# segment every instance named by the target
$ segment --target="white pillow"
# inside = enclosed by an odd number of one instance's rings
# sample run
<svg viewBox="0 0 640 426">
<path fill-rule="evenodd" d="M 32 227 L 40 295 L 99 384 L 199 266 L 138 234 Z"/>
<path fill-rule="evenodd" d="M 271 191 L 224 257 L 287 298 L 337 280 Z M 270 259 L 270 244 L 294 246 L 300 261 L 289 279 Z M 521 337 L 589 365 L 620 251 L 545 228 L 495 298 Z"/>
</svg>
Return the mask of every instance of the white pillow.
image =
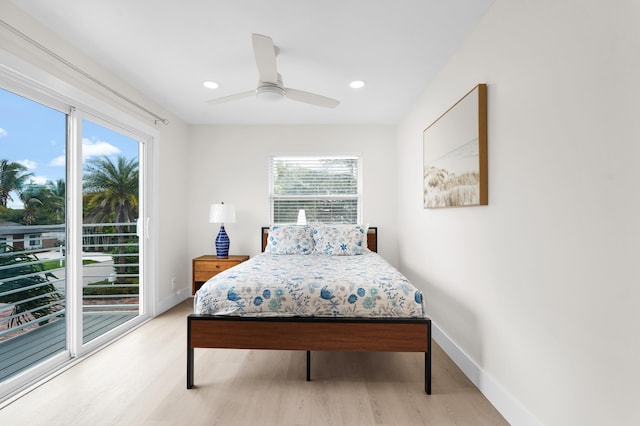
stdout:
<svg viewBox="0 0 640 426">
<path fill-rule="evenodd" d="M 314 242 L 310 226 L 288 225 L 274 225 L 270 228 L 265 251 L 266 253 L 287 255 L 296 254 L 311 254 L 314 247 Z"/>
<path fill-rule="evenodd" d="M 366 230 L 363 226 L 357 225 L 325 225 L 323 226 L 315 226 L 312 231 L 314 242 L 316 252 L 328 255 L 359 255 L 364 253 L 367 245 L 366 240 Z"/>
</svg>

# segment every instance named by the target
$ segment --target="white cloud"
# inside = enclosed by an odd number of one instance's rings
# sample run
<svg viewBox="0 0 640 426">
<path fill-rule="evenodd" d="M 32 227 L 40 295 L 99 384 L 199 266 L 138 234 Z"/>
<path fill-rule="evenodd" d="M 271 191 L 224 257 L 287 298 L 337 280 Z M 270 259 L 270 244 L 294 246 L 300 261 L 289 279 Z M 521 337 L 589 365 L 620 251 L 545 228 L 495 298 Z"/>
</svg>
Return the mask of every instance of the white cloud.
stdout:
<svg viewBox="0 0 640 426">
<path fill-rule="evenodd" d="M 66 158 L 65 155 L 61 155 L 51 160 L 51 161 L 48 166 L 59 167 L 65 166 L 66 162 Z"/>
<path fill-rule="evenodd" d="M 46 184 L 49 179 L 45 176 L 33 176 L 29 178 L 30 183 L 35 184 L 42 185 Z"/>
<path fill-rule="evenodd" d="M 121 152 L 119 148 L 107 142 L 103 141 L 96 140 L 92 140 L 85 138 L 83 140 L 83 160 L 89 159 L 92 157 L 105 155 L 107 156 L 117 154 Z"/>
<path fill-rule="evenodd" d="M 18 163 L 24 166 L 28 169 L 31 170 L 35 170 L 33 169 L 37 168 L 37 163 L 33 161 L 28 159 L 23 159 L 25 160 L 17 160 L 16 163 Z"/>
<path fill-rule="evenodd" d="M 0 128 L 0 138 L 2 138 L 8 136 L 8 134 L 6 130 L 2 128 Z"/>
<path fill-rule="evenodd" d="M 16 195 L 15 193 L 11 193 L 11 195 L 14 201 L 8 200 L 7 201 L 7 208 L 14 209 L 14 210 L 18 209 L 22 209 L 24 208 L 24 204 L 19 199 Z"/>
</svg>

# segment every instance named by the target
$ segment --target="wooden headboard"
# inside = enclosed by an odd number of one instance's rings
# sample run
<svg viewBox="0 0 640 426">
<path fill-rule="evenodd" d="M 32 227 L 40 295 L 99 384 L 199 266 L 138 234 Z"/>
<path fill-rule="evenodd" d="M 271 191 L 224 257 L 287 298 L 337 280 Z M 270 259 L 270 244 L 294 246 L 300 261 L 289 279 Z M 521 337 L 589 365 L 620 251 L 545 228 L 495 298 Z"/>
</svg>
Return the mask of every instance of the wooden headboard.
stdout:
<svg viewBox="0 0 640 426">
<path fill-rule="evenodd" d="M 377 227 L 369 227 L 367 233 L 367 245 L 368 249 L 374 252 L 377 252 Z M 267 242 L 269 227 L 261 227 L 261 247 L 263 252 L 266 250 Z"/>
</svg>

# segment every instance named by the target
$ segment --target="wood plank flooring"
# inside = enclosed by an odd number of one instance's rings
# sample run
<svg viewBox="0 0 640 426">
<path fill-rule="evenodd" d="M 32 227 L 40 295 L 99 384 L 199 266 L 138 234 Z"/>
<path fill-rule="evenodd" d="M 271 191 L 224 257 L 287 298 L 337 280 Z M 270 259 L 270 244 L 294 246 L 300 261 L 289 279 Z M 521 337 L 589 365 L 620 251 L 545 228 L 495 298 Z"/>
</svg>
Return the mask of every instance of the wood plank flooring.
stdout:
<svg viewBox="0 0 640 426">
<path fill-rule="evenodd" d="M 184 302 L 0 410 L 0 424 L 61 425 L 365 425 L 507 425 L 506 421 L 435 343 L 433 357 L 433 395 L 424 394 L 423 354 L 418 353 L 354 353 L 312 352 L 311 382 L 305 382 L 305 351 L 266 351 L 211 349 L 195 349 L 195 389 L 186 390 L 186 317 L 192 310 L 192 299 Z"/>
</svg>

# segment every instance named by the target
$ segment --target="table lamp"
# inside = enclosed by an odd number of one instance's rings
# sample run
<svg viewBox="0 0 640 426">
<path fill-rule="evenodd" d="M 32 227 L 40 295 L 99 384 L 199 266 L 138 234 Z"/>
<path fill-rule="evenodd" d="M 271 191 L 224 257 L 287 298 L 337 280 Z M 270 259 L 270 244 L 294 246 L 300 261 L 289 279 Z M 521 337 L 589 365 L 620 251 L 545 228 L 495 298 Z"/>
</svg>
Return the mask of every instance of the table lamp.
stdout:
<svg viewBox="0 0 640 426">
<path fill-rule="evenodd" d="M 209 223 L 219 223 L 221 224 L 219 232 L 215 240 L 216 254 L 218 258 L 228 258 L 230 240 L 224 228 L 224 223 L 235 223 L 235 210 L 233 205 L 225 205 L 223 202 L 219 204 L 212 204 L 210 207 Z"/>
</svg>

